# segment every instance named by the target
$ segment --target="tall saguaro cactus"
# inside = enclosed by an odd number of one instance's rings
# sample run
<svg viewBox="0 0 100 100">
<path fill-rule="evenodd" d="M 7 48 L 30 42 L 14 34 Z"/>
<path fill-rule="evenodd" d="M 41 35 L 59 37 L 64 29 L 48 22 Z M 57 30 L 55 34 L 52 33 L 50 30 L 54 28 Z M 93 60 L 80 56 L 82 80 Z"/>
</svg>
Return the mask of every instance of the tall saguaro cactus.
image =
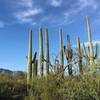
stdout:
<svg viewBox="0 0 100 100">
<path fill-rule="evenodd" d="M 90 53 L 89 56 L 90 64 L 92 64 L 94 60 L 94 56 L 93 47 L 91 36 L 90 24 L 89 21 L 88 16 L 86 16 L 86 20 L 88 33 L 88 37 L 89 47 L 90 52 L 88 53 Z"/>
<path fill-rule="evenodd" d="M 48 33 L 48 29 L 46 27 L 46 33 L 45 31 L 46 35 L 45 34 L 46 42 L 46 76 L 50 75 L 49 74 L 49 42 Z"/>
<path fill-rule="evenodd" d="M 28 64 L 27 77 L 27 84 L 30 84 L 31 79 L 32 75 L 32 30 L 30 30 L 29 35 L 29 48 L 28 53 L 28 57 L 27 61 L 28 59 Z"/>
<path fill-rule="evenodd" d="M 78 61 L 79 73 L 82 74 L 83 73 L 82 64 L 82 58 L 80 45 L 80 40 L 78 36 L 77 38 L 77 51 L 78 57 Z"/>
<path fill-rule="evenodd" d="M 44 56 L 43 51 L 43 39 L 42 32 L 42 28 L 40 28 L 39 31 L 39 41 L 40 45 L 39 43 L 40 52 L 39 50 L 40 54 L 39 56 L 40 62 L 40 74 L 42 78 L 43 76 L 43 69 L 44 71 L 43 65 L 44 67 L 43 60 Z"/>
<path fill-rule="evenodd" d="M 72 62 L 73 53 L 70 45 L 70 37 L 71 36 L 67 35 L 67 47 L 64 46 L 64 50 L 66 57 L 68 63 Z M 72 64 L 68 65 L 68 71 L 69 75 L 72 75 Z"/>
<path fill-rule="evenodd" d="M 61 70 L 65 69 L 64 68 L 64 60 L 63 51 L 63 47 L 62 34 L 62 30 L 61 28 L 59 33 L 60 39 L 60 52 L 59 50 L 60 54 L 60 60 Z M 64 72 L 61 74 L 64 75 Z"/>
</svg>

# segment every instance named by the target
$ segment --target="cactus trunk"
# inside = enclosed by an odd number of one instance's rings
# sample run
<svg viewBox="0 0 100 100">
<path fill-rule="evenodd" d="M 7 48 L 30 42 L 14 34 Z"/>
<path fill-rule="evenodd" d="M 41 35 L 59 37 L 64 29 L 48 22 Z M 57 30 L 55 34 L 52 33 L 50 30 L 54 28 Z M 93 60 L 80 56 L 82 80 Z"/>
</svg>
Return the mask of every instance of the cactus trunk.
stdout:
<svg viewBox="0 0 100 100">
<path fill-rule="evenodd" d="M 72 62 L 72 58 L 73 54 L 70 44 L 70 37 L 71 36 L 67 35 L 67 47 L 64 46 L 64 51 L 66 56 L 67 62 L 67 63 L 71 63 Z M 72 75 L 72 64 L 68 65 L 68 74 L 71 75 Z"/>
<path fill-rule="evenodd" d="M 27 77 L 27 84 L 30 84 L 31 79 L 32 75 L 32 29 L 29 34 L 29 44 L 28 57 L 28 64 Z"/>
<path fill-rule="evenodd" d="M 48 33 L 48 29 L 46 29 L 46 76 L 50 75 L 49 74 L 49 44 Z"/>
<path fill-rule="evenodd" d="M 33 81 L 35 77 L 36 79 L 37 74 L 36 76 L 37 71 L 36 73 L 37 69 L 37 65 L 36 62 L 37 64 L 36 59 L 37 52 L 35 52 L 32 62 L 32 79 Z"/>
<path fill-rule="evenodd" d="M 86 20 L 88 33 L 88 37 L 89 47 L 90 53 L 89 51 L 89 56 L 90 64 L 92 64 L 94 60 L 94 56 L 93 47 L 91 36 L 91 32 L 90 27 L 88 16 L 86 16 Z"/>
<path fill-rule="evenodd" d="M 77 38 L 77 51 L 78 59 L 78 63 L 79 73 L 82 74 L 83 74 L 82 63 L 82 58 L 80 45 L 80 40 L 78 36 Z"/>
<path fill-rule="evenodd" d="M 36 59 L 34 63 L 34 78 L 38 77 L 37 76 L 38 66 L 38 60 Z"/>
<path fill-rule="evenodd" d="M 40 74 L 42 78 L 43 76 L 43 69 L 44 71 L 43 64 L 44 66 L 43 61 L 43 56 L 44 58 L 43 49 L 43 39 L 42 32 L 42 28 L 40 28 L 39 31 L 39 39 L 40 47 L 39 45 L 40 49 L 40 52 L 39 50 L 40 54 L 39 56 L 40 62 Z"/>
<path fill-rule="evenodd" d="M 60 36 L 60 52 L 59 50 L 60 54 L 60 60 L 61 70 L 65 69 L 64 68 L 64 62 L 63 51 L 63 47 L 62 34 L 62 29 L 60 29 L 60 34 L 59 32 Z M 62 77 L 64 75 L 64 71 L 62 71 Z"/>
</svg>

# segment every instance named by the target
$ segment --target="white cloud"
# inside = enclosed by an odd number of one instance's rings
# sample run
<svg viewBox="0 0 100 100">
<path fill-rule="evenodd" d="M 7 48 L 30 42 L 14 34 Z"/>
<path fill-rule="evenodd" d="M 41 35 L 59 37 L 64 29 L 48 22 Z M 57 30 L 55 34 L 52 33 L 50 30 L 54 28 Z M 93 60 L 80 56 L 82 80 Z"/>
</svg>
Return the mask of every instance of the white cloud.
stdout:
<svg viewBox="0 0 100 100">
<path fill-rule="evenodd" d="M 64 13 L 65 17 L 69 17 L 73 15 L 76 15 L 82 11 L 86 8 L 89 8 L 87 7 L 94 9 L 92 11 L 97 9 L 98 7 L 98 5 L 96 1 L 94 0 L 78 0 L 78 1 L 74 6 L 73 4 L 73 8 L 70 10 Z"/>
<path fill-rule="evenodd" d="M 18 13 L 14 13 L 14 15 L 17 19 L 23 23 L 24 21 L 24 23 L 27 22 L 32 22 L 34 20 L 32 18 L 36 15 L 40 14 L 42 11 L 42 9 L 27 9 L 27 10 L 16 12 Z"/>
<path fill-rule="evenodd" d="M 0 28 L 3 28 L 5 25 L 6 24 L 2 21 L 0 21 Z"/>
<path fill-rule="evenodd" d="M 61 5 L 62 1 L 63 0 L 51 0 L 51 5 L 55 7 L 57 7 Z"/>
</svg>

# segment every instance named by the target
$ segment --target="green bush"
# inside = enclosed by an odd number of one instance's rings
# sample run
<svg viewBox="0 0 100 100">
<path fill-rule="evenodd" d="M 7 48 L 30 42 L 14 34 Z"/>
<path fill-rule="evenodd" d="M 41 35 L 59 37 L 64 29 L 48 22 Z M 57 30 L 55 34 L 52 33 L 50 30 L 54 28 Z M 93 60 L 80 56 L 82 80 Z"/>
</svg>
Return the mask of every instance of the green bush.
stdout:
<svg viewBox="0 0 100 100">
<path fill-rule="evenodd" d="M 86 75 L 82 76 L 78 76 L 66 77 L 63 79 L 62 80 L 58 80 L 54 77 L 49 77 L 49 79 L 48 80 L 44 79 L 38 79 L 33 81 L 32 88 L 30 90 L 29 95 L 30 99 L 28 97 L 28 100 L 96 100 L 100 100 L 100 75 Z"/>
<path fill-rule="evenodd" d="M 31 85 L 30 90 L 29 92 L 26 91 L 27 87 L 26 81 L 26 77 L 22 78 L 18 78 L 10 76 L 0 75 L 0 100 L 100 100 L 100 74 L 94 74 L 92 75 L 73 76 L 67 76 L 63 78 L 57 78 L 56 76 L 52 75 L 49 76 L 48 79 L 43 78 L 39 78 L 35 79 L 34 80 Z M 16 96 L 22 97 L 20 98 L 22 99 L 11 99 L 13 98 L 17 98 Z M 3 98 L 5 97 L 6 99 Z M 1 99 L 2 98 L 4 99 Z"/>
</svg>

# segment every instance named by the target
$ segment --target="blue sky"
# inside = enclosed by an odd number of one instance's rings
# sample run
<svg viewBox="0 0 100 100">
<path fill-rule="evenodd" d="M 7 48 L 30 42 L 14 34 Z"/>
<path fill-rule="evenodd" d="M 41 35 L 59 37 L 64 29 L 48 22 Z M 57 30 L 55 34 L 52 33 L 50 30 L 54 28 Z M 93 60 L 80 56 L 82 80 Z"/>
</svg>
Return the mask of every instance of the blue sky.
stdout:
<svg viewBox="0 0 100 100">
<path fill-rule="evenodd" d="M 35 51 L 39 52 L 38 31 L 39 27 L 43 27 L 43 32 L 47 26 L 49 30 L 50 54 L 50 57 L 52 61 L 54 57 L 54 56 L 58 54 L 59 52 L 59 28 L 63 28 L 63 44 L 66 45 L 66 36 L 69 32 L 71 39 L 71 45 L 75 45 L 76 43 L 76 36 L 80 36 L 81 42 L 83 41 L 87 44 L 88 37 L 87 37 L 86 18 L 85 20 L 86 15 L 88 15 L 90 20 L 92 37 L 94 45 L 97 41 L 100 45 L 100 1 L 98 0 L 0 0 L 0 67 L 15 70 L 26 70 L 26 57 L 28 50 L 28 32 L 31 27 L 33 31 L 33 54 L 34 52 Z M 44 48 L 45 50 L 45 45 Z"/>
</svg>

